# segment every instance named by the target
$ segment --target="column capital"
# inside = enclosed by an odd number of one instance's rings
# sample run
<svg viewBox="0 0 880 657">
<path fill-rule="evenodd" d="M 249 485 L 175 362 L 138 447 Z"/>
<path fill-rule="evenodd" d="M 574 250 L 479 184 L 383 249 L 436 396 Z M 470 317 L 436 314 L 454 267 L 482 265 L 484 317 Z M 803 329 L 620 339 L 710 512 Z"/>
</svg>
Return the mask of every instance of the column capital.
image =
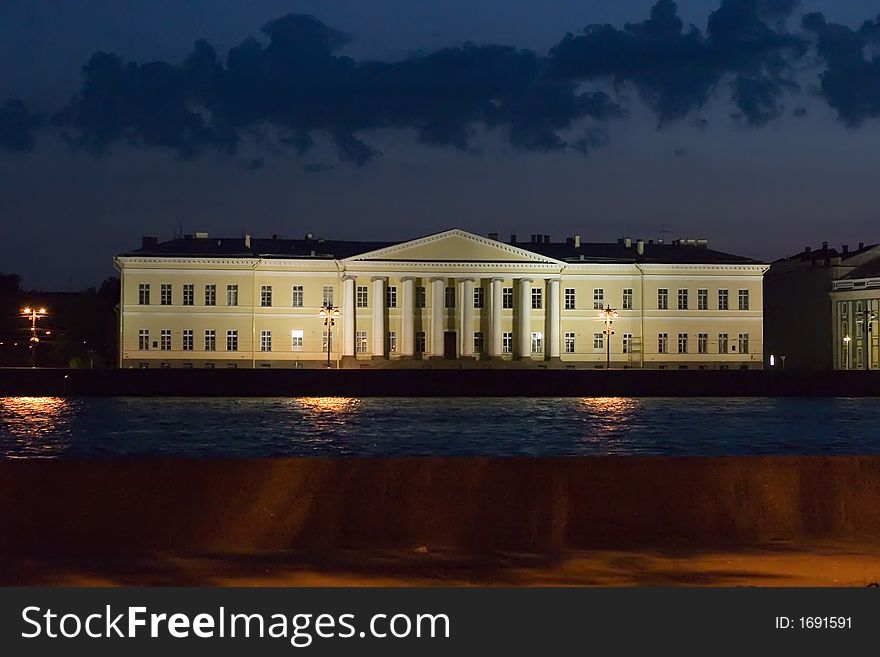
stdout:
<svg viewBox="0 0 880 657">
<path fill-rule="evenodd" d="M 358 277 L 354 274 L 350 274 L 346 273 L 348 274 L 343 274 L 342 279 L 344 281 L 355 281 Z"/>
<path fill-rule="evenodd" d="M 414 281 L 419 277 L 411 275 L 408 275 L 400 277 L 400 282 L 404 282 Z"/>
<path fill-rule="evenodd" d="M 493 276 L 489 278 L 490 282 L 496 282 L 501 283 L 506 279 L 503 277 L 497 276 Z"/>
<path fill-rule="evenodd" d="M 561 283 L 561 277 L 557 276 L 553 276 L 547 277 L 544 280 L 548 283 Z"/>
<path fill-rule="evenodd" d="M 477 282 L 475 277 L 463 277 L 465 278 L 461 278 L 457 279 L 458 281 L 463 283 L 465 282 L 469 282 L 473 283 Z"/>
<path fill-rule="evenodd" d="M 376 275 L 371 277 L 371 281 L 374 282 L 379 281 L 383 282 L 387 280 L 389 276 L 387 276 Z"/>
<path fill-rule="evenodd" d="M 530 283 L 534 281 L 533 277 L 531 276 L 521 276 L 514 279 L 522 282 L 526 282 Z"/>
<path fill-rule="evenodd" d="M 434 276 L 430 277 L 430 282 L 434 283 L 435 282 L 444 282 L 444 284 L 447 280 L 447 277 L 439 276 Z"/>
</svg>

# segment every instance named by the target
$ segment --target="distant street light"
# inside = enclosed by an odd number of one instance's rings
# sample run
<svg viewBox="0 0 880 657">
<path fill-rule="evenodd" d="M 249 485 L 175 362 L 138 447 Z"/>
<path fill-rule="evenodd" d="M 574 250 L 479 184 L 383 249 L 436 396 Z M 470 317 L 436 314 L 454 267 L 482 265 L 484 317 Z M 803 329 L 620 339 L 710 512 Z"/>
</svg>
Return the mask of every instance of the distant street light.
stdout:
<svg viewBox="0 0 880 657">
<path fill-rule="evenodd" d="M 850 369 L 850 347 L 852 339 L 850 335 L 845 335 L 843 339 L 845 351 L 845 369 L 848 370 Z"/>
<path fill-rule="evenodd" d="M 599 316 L 603 321 L 605 325 L 606 357 L 606 369 L 610 369 L 610 341 L 611 337 L 614 333 L 612 329 L 613 322 L 619 315 L 618 311 L 607 306 L 605 308 L 600 310 Z"/>
<path fill-rule="evenodd" d="M 30 319 L 31 323 L 30 331 L 29 346 L 31 353 L 31 367 L 36 368 L 36 351 L 39 341 L 37 324 L 37 320 L 47 316 L 47 311 L 45 307 L 37 308 L 26 307 L 21 310 L 21 316 Z"/>
<path fill-rule="evenodd" d="M 320 310 L 319 314 L 324 320 L 324 326 L 327 327 L 327 368 L 331 368 L 331 350 L 332 328 L 335 324 L 335 320 L 339 315 L 339 309 L 328 303 Z"/>
</svg>

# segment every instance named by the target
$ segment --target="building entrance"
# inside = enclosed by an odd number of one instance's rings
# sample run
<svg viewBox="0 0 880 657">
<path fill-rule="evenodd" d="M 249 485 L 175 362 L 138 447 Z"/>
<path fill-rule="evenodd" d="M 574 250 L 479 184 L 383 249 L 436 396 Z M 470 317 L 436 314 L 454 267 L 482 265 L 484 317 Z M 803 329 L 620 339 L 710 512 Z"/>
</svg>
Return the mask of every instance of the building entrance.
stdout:
<svg viewBox="0 0 880 657">
<path fill-rule="evenodd" d="M 444 359 L 457 359 L 457 335 L 455 331 L 446 331 L 444 334 Z"/>
</svg>

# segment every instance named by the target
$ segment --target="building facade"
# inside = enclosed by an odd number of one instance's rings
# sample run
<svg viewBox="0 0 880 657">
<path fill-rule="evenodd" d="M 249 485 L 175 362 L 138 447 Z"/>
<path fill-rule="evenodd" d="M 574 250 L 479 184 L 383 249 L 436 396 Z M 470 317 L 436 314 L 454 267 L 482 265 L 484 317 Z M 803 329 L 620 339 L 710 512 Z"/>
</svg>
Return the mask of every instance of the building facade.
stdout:
<svg viewBox="0 0 880 657">
<path fill-rule="evenodd" d="M 141 249 L 114 258 L 121 275 L 119 342 L 121 367 L 212 367 L 279 368 L 332 366 L 381 367 L 480 363 L 582 367 L 634 368 L 717 369 L 761 368 L 763 363 L 763 263 L 711 250 L 703 240 L 681 240 L 667 244 L 624 239 L 612 244 L 582 243 L 578 235 L 556 244 L 543 235 L 533 235 L 528 243 L 501 240 L 456 229 L 405 242 L 378 243 L 306 239 L 215 239 L 202 233 L 161 243 L 146 237 Z M 599 310 L 611 307 L 617 313 L 609 336 Z M 320 310 L 329 305 L 338 311 L 329 332 Z"/>
<path fill-rule="evenodd" d="M 880 370 L 880 326 L 877 321 L 880 316 L 880 255 L 873 261 L 852 271 L 840 279 L 833 281 L 830 294 L 832 310 L 832 324 L 831 329 L 834 359 L 834 369 L 847 370 Z"/>
<path fill-rule="evenodd" d="M 856 325 L 852 323 L 857 308 L 838 304 L 831 297 L 839 297 L 841 302 L 853 300 L 871 290 L 866 284 L 871 277 L 870 268 L 880 265 L 880 246 L 861 243 L 854 250 L 843 244 L 838 250 L 824 242 L 819 249 L 806 247 L 803 251 L 772 263 L 764 278 L 765 300 L 765 352 L 775 356 L 775 367 L 803 371 L 815 371 L 847 368 L 846 357 L 842 349 L 848 342 L 843 338 L 862 339 L 856 333 Z M 859 352 L 855 343 L 850 345 L 853 354 L 848 366 L 853 366 Z"/>
</svg>

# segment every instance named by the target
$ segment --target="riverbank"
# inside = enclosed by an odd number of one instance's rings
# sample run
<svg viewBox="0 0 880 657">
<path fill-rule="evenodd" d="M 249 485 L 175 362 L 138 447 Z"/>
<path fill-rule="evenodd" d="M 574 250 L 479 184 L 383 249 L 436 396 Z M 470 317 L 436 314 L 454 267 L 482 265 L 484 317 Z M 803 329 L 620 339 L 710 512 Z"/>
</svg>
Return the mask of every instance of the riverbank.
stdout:
<svg viewBox="0 0 880 657">
<path fill-rule="evenodd" d="M 869 585 L 880 577 L 880 457 L 512 458 L 323 459 L 48 461 L 0 461 L 0 584 L 316 584 L 483 585 L 576 584 Z"/>
<path fill-rule="evenodd" d="M 590 370 L 441 369 L 435 370 L 207 370 L 165 370 L 155 369 L 89 370 L 0 368 L 0 396 L 227 396 L 437 397 L 463 396 L 478 397 L 668 397 L 830 396 L 851 397 L 880 396 L 880 372 L 848 371 L 806 373 L 778 371 Z"/>
</svg>

